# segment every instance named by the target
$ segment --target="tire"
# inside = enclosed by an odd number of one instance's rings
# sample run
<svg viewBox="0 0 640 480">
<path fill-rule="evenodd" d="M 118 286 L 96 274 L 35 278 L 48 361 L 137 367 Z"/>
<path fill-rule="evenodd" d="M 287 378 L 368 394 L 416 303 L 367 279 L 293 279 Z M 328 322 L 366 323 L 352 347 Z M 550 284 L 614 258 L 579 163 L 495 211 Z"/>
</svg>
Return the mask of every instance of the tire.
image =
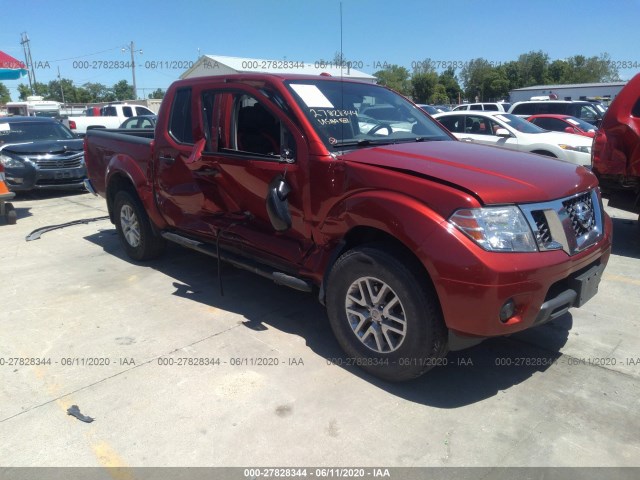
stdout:
<svg viewBox="0 0 640 480">
<path fill-rule="evenodd" d="M 447 352 L 447 334 L 438 301 L 426 278 L 409 268 L 409 262 L 403 262 L 383 248 L 364 246 L 347 251 L 337 260 L 328 277 L 327 294 L 327 310 L 332 329 L 340 345 L 347 355 L 349 364 L 355 364 L 372 374 L 387 381 L 405 381 L 418 377 L 434 366 L 444 364 L 442 360 Z M 360 294 L 369 291 L 374 295 Z"/>
<path fill-rule="evenodd" d="M 155 234 L 153 230 L 149 219 L 139 200 L 127 191 L 121 191 L 116 194 L 114 201 L 115 222 L 117 231 L 122 245 L 130 258 L 140 261 L 147 260 L 158 257 L 163 251 L 165 246 L 165 242 L 163 238 Z"/>
<path fill-rule="evenodd" d="M 17 213 L 14 207 L 11 203 L 7 203 L 5 206 L 7 224 L 12 225 L 16 224 L 17 222 Z"/>
</svg>

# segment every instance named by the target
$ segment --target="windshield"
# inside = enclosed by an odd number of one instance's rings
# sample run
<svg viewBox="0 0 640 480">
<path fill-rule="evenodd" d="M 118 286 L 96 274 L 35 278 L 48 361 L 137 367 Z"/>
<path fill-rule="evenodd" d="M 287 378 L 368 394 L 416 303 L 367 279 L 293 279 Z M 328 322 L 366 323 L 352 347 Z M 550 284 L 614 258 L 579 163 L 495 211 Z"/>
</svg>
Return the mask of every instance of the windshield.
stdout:
<svg viewBox="0 0 640 480">
<path fill-rule="evenodd" d="M 20 143 L 43 140 L 63 140 L 76 138 L 72 132 L 63 125 L 57 122 L 39 122 L 29 121 L 27 122 L 14 122 L 0 123 L 0 144 L 13 143 Z"/>
<path fill-rule="evenodd" d="M 286 83 L 296 100 L 327 147 L 331 148 L 428 140 L 453 140 L 435 121 L 433 121 L 420 109 L 398 94 L 387 89 L 373 84 L 320 80 L 297 80 Z"/>
<path fill-rule="evenodd" d="M 581 119 L 574 117 L 568 117 L 564 119 L 571 124 L 576 126 L 585 131 L 593 131 L 596 129 L 594 125 L 587 122 Z"/>
<path fill-rule="evenodd" d="M 525 133 L 529 133 L 534 134 L 547 132 L 547 131 L 530 122 L 512 114 L 504 113 L 493 117 L 505 123 L 510 127 L 520 132 Z"/>
</svg>

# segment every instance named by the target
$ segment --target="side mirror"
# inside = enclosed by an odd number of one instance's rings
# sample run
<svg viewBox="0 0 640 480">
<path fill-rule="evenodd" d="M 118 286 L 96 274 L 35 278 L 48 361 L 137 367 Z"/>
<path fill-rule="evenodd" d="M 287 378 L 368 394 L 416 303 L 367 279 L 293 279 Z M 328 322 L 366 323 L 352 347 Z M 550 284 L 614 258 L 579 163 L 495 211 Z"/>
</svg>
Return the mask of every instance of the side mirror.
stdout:
<svg viewBox="0 0 640 480">
<path fill-rule="evenodd" d="M 283 162 L 286 163 L 295 163 L 295 160 L 294 155 L 292 150 L 286 147 L 282 147 L 280 152 L 280 156 Z"/>
<path fill-rule="evenodd" d="M 206 138 L 203 137 L 196 142 L 191 153 L 188 158 L 185 162 L 187 164 L 192 164 L 200 160 L 206 144 Z"/>
<path fill-rule="evenodd" d="M 572 134 L 576 133 L 574 128 L 569 126 L 567 126 L 564 130 L 564 132 L 568 133 L 572 133 Z"/>
<path fill-rule="evenodd" d="M 506 138 L 510 138 L 511 136 L 510 132 L 507 129 L 503 128 L 499 128 L 495 131 L 495 135 L 501 137 Z"/>
<path fill-rule="evenodd" d="M 288 195 L 291 190 L 283 175 L 277 175 L 270 183 L 268 187 L 266 202 L 266 207 L 269 218 L 274 229 L 279 232 L 288 230 L 291 226 L 291 217 L 288 202 Z"/>
</svg>

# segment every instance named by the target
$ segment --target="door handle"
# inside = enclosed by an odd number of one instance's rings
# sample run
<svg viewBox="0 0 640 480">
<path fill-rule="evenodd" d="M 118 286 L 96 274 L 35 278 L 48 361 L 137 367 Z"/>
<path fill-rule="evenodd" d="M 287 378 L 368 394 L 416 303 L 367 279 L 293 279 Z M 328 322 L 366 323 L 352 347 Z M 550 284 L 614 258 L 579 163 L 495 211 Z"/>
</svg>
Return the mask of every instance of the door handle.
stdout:
<svg viewBox="0 0 640 480">
<path fill-rule="evenodd" d="M 469 142 L 473 142 L 473 138 L 467 137 L 459 139 L 462 141 Z"/>
<path fill-rule="evenodd" d="M 194 174 L 198 176 L 216 176 L 220 173 L 218 169 L 212 168 L 205 168 L 194 171 Z"/>
<path fill-rule="evenodd" d="M 168 163 L 174 163 L 176 159 L 170 156 L 162 156 L 162 155 L 158 157 L 159 160 Z"/>
</svg>

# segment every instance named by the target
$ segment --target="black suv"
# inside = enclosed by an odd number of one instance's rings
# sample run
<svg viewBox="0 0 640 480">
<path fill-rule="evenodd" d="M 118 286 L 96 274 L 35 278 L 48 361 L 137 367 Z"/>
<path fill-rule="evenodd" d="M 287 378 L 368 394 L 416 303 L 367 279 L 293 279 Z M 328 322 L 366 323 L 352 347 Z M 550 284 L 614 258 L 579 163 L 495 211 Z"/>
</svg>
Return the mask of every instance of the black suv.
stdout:
<svg viewBox="0 0 640 480">
<path fill-rule="evenodd" d="M 560 114 L 574 116 L 598 127 L 602 120 L 602 115 L 589 101 L 566 101 L 545 100 L 541 101 L 529 101 L 517 102 L 512 105 L 508 112 L 521 117 L 526 118 L 532 115 L 545 114 Z"/>
</svg>

